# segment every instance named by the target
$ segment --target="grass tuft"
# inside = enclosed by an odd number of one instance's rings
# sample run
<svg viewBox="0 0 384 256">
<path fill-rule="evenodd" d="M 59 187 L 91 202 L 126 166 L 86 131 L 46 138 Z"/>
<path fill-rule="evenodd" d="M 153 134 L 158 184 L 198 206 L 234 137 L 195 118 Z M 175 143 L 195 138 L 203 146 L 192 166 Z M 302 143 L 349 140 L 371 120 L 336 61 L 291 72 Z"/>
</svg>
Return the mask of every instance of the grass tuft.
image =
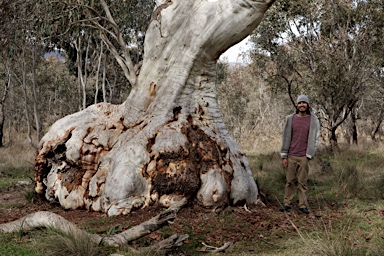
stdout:
<svg viewBox="0 0 384 256">
<path fill-rule="evenodd" d="M 65 256 L 69 255 L 76 256 L 93 256 L 102 255 L 101 247 L 97 245 L 92 241 L 90 236 L 77 233 L 78 232 L 66 232 L 59 230 L 50 228 L 52 229 L 48 229 L 48 234 L 46 238 L 40 246 L 46 251 L 46 255 Z"/>
<path fill-rule="evenodd" d="M 326 256 L 377 256 L 382 254 L 384 247 L 380 233 L 377 229 L 372 231 L 368 236 L 362 232 L 362 229 L 355 231 L 354 222 L 355 217 L 351 216 L 342 222 L 340 228 L 335 225 L 326 228 L 322 231 L 320 230 L 306 235 L 304 242 L 303 252 L 309 255 Z"/>
<path fill-rule="evenodd" d="M 341 168 L 335 171 L 331 177 L 331 181 L 333 181 L 332 186 L 332 190 L 345 196 L 345 198 L 350 198 L 358 196 L 364 188 L 364 181 L 361 176 L 356 166 L 352 163 L 345 163 Z"/>
<path fill-rule="evenodd" d="M 285 175 L 285 171 L 281 164 L 281 159 L 279 155 L 275 153 L 265 155 L 249 156 L 250 160 L 251 168 L 253 171 L 253 175 L 257 184 L 260 194 L 265 204 L 271 203 L 275 203 L 277 198 L 281 198 L 284 193 L 284 189 L 286 180 Z"/>
</svg>

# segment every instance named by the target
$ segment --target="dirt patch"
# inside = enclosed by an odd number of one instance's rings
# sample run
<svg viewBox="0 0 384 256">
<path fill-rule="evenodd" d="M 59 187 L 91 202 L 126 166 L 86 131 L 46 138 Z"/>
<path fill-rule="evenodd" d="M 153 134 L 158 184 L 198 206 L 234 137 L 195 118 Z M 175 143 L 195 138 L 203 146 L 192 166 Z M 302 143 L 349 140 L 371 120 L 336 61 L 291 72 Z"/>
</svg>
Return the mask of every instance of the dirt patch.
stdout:
<svg viewBox="0 0 384 256">
<path fill-rule="evenodd" d="M 134 246 L 147 245 L 176 233 L 182 233 L 191 235 L 187 242 L 188 246 L 195 249 L 203 247 L 201 243 L 204 242 L 210 245 L 219 247 L 229 241 L 233 243 L 230 249 L 232 253 L 250 252 L 254 253 L 261 250 L 263 246 L 279 248 L 277 241 L 288 235 L 297 236 L 297 232 L 290 222 L 293 221 L 299 230 L 311 230 L 314 225 L 323 225 L 329 218 L 338 218 L 336 213 L 327 214 L 326 218 L 313 213 L 306 215 L 293 211 L 286 215 L 278 211 L 279 205 L 269 205 L 265 207 L 251 208 L 249 213 L 244 207 L 228 207 L 219 213 L 214 212 L 196 205 L 190 205 L 181 210 L 174 223 L 134 243 Z M 40 199 L 29 203 L 25 195 L 26 187 L 14 186 L 0 193 L 0 223 L 10 222 L 31 213 L 39 211 L 49 211 L 60 215 L 84 229 L 105 235 L 111 227 L 117 227 L 117 232 L 120 232 L 147 220 L 161 212 L 164 208 L 153 206 L 135 211 L 126 216 L 108 217 L 104 214 L 85 210 L 65 210 L 58 205 Z M 185 252 L 180 255 L 191 255 Z"/>
</svg>

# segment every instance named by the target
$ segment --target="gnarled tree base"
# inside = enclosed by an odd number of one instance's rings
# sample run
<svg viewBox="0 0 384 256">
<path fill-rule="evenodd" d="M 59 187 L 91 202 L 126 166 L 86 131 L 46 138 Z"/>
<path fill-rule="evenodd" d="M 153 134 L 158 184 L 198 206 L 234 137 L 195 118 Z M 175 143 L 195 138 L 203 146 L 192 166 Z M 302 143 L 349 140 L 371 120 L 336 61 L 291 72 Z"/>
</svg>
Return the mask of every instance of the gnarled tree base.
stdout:
<svg viewBox="0 0 384 256">
<path fill-rule="evenodd" d="M 134 124 L 129 126 L 124 123 L 124 116 L 121 112 L 121 107 L 108 104 L 96 104 L 83 111 L 64 118 L 55 123 L 41 141 L 35 164 L 36 191 L 41 194 L 45 192 L 45 197 L 52 202 L 58 202 L 66 209 L 86 208 L 90 210 L 106 212 L 109 216 L 129 213 L 132 209 L 158 203 L 166 207 L 183 197 L 190 198 L 205 207 L 218 208 L 231 204 L 253 204 L 257 202 L 258 191 L 245 155 L 225 130 L 222 123 L 212 123 L 202 109 L 196 108 L 196 114 L 184 115 L 182 107 L 175 107 L 172 116 L 162 115 L 152 116 L 148 115 L 141 118 Z"/>
</svg>

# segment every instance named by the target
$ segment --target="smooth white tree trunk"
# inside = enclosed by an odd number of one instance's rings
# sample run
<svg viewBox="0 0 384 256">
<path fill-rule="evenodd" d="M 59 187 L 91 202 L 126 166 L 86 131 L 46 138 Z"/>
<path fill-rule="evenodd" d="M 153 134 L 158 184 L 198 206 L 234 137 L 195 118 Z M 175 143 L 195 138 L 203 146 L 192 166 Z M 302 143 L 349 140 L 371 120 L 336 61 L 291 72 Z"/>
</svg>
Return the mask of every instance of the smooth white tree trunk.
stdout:
<svg viewBox="0 0 384 256">
<path fill-rule="evenodd" d="M 258 191 L 245 155 L 226 130 L 217 107 L 215 82 L 216 78 L 216 61 L 224 51 L 250 34 L 261 21 L 264 14 L 273 1 L 220 0 L 216 1 L 198 0 L 166 1 L 157 9 L 146 34 L 144 61 L 129 98 L 122 105 L 112 105 L 104 103 L 93 105 L 82 111 L 66 117 L 56 122 L 42 139 L 35 162 L 36 191 L 52 201 L 57 201 L 64 207 L 70 209 L 85 207 L 92 210 L 105 212 L 109 215 L 127 214 L 134 208 L 160 203 L 166 206 L 185 197 L 206 207 L 222 207 L 228 204 L 255 204 L 258 200 Z"/>
</svg>

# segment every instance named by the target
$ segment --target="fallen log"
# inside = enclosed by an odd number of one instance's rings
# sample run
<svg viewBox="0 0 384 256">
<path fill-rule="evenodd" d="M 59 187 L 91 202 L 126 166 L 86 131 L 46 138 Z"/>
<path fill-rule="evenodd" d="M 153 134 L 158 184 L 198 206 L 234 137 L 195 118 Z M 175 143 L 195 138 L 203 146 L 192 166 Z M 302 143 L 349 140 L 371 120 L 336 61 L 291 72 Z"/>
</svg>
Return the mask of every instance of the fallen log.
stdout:
<svg viewBox="0 0 384 256">
<path fill-rule="evenodd" d="M 183 199 L 174 203 L 170 207 L 151 219 L 129 229 L 118 234 L 105 237 L 95 234 L 91 234 L 79 228 L 74 224 L 57 214 L 46 211 L 35 212 L 17 220 L 7 223 L 0 224 L 0 232 L 7 233 L 32 230 L 38 228 L 50 228 L 59 230 L 63 232 L 84 236 L 88 236 L 94 244 L 102 244 L 110 246 L 118 247 L 140 238 L 151 233 L 172 222 L 176 218 L 179 211 L 187 202 L 186 198 Z M 175 234 L 170 237 L 152 246 L 138 249 L 139 251 L 150 252 L 154 251 L 160 254 L 179 246 L 182 245 L 183 241 L 188 238 L 188 235 L 183 235 Z"/>
</svg>

